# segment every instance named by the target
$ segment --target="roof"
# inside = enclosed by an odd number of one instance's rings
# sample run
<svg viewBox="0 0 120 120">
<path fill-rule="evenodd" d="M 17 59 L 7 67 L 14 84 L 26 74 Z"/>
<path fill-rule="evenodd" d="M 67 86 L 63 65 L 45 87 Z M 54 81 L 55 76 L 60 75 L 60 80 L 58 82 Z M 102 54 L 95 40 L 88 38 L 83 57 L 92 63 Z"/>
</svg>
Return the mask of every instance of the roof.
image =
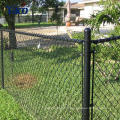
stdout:
<svg viewBox="0 0 120 120">
<path fill-rule="evenodd" d="M 85 5 L 86 4 L 76 3 L 78 2 L 74 3 L 71 3 L 71 9 L 83 9 Z M 67 8 L 67 7 L 66 3 L 63 8 Z"/>
<path fill-rule="evenodd" d="M 92 3 L 97 3 L 101 1 L 99 0 L 85 0 L 83 1 L 71 3 L 71 9 L 84 9 L 85 5 L 85 4 Z M 66 3 L 62 8 L 66 9 L 67 7 Z M 50 8 L 48 9 L 52 9 L 54 8 Z"/>
<path fill-rule="evenodd" d="M 101 1 L 99 0 L 86 0 L 78 2 L 79 4 L 83 4 L 92 3 L 96 3 Z"/>
<path fill-rule="evenodd" d="M 96 3 L 100 1 L 101 0 L 85 0 L 83 1 L 71 3 L 71 8 L 74 9 L 74 8 L 77 9 L 83 9 L 85 5 L 85 4 L 92 3 Z M 66 3 L 63 8 L 66 8 L 66 6 L 67 8 Z"/>
</svg>

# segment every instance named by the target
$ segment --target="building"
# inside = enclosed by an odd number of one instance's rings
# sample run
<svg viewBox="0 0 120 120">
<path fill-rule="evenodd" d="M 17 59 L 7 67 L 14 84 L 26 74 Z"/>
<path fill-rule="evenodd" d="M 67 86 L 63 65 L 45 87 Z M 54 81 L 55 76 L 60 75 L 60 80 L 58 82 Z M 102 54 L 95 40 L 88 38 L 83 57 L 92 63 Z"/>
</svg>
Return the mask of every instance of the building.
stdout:
<svg viewBox="0 0 120 120">
<path fill-rule="evenodd" d="M 99 3 L 100 0 L 83 0 L 83 1 L 71 3 L 71 20 L 74 21 L 75 21 L 76 17 L 85 18 L 89 19 L 90 18 L 92 14 L 96 13 L 97 11 L 101 11 L 103 8 L 103 6 L 100 6 Z M 52 15 L 54 11 L 54 9 L 53 8 L 49 8 L 49 10 L 44 12 L 45 13 L 40 14 L 42 13 L 36 13 L 36 14 L 35 18 L 37 19 L 38 17 L 38 20 L 41 15 L 42 17 L 41 21 L 48 22 Z M 67 14 L 67 8 L 66 3 L 61 9 L 60 14 L 61 12 L 61 16 L 63 20 L 63 22 L 65 22 L 65 18 Z M 30 21 L 31 19 L 31 12 L 29 12 L 29 15 L 22 16 L 21 19 L 22 22 L 26 22 L 27 20 Z M 5 23 L 5 19 L 3 18 L 1 18 L 0 21 L 0 23 Z M 18 22 L 18 18 L 16 16 L 16 22 Z"/>
<path fill-rule="evenodd" d="M 97 11 L 101 11 L 103 8 L 103 6 L 100 6 L 99 3 L 100 0 L 86 0 L 79 2 L 71 3 L 71 17 L 75 18 L 76 17 L 85 18 L 89 19 L 90 18 L 92 14 L 96 13 Z M 61 9 L 61 15 L 64 22 L 65 22 L 65 18 L 67 14 L 67 7 L 65 4 Z M 48 16 L 49 19 L 52 15 L 54 10 L 54 9 L 50 8 L 47 14 Z"/>
<path fill-rule="evenodd" d="M 99 3 L 100 0 L 85 0 L 82 2 L 77 3 L 79 4 L 83 4 L 84 6 L 84 7 L 80 12 L 80 17 L 85 18 L 90 18 L 92 14 L 96 13 L 97 12 L 102 10 L 103 8 L 103 6 L 100 6 Z"/>
</svg>

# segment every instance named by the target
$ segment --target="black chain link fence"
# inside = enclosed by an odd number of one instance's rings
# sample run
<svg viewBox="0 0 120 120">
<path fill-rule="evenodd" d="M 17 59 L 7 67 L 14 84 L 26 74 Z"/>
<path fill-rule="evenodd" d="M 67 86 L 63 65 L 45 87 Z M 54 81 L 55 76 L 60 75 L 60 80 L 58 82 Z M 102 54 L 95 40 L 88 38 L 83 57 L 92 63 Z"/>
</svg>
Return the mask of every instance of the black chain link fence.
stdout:
<svg viewBox="0 0 120 120">
<path fill-rule="evenodd" d="M 95 77 L 94 82 L 94 98 L 93 96 L 94 103 L 94 107 L 93 118 L 96 120 L 100 119 L 101 120 L 119 120 L 120 118 L 120 96 L 119 92 L 120 88 L 120 39 L 119 41 L 120 36 L 116 37 L 112 37 L 107 39 L 100 39 L 93 42 L 97 44 L 92 46 L 94 49 L 95 47 L 95 68 L 94 73 Z"/>
<path fill-rule="evenodd" d="M 85 41 L 83 40 L 71 39 L 68 37 L 62 36 L 51 36 L 40 34 L 21 32 L 15 31 L 17 49 L 9 49 L 9 30 L 3 30 L 3 42 L 4 76 L 4 80 L 5 88 L 16 100 L 22 107 L 26 111 L 36 119 L 39 120 L 68 120 L 66 119 L 75 120 L 86 120 L 90 119 L 99 120 L 119 120 L 120 116 L 120 98 L 119 94 L 120 80 L 120 36 L 113 37 L 104 39 L 94 40 L 90 40 L 90 33 L 89 29 L 86 34 Z M 2 55 L 0 52 L 1 57 L 0 62 L 2 63 Z M 3 77 L 0 77 L 1 82 Z M 90 72 L 89 67 L 91 70 L 91 75 Z M 84 116 L 88 114 L 88 117 Z M 90 92 L 90 94 L 85 92 Z M 91 45 L 88 45 L 89 42 Z M 87 48 L 90 46 L 90 49 Z M 86 40 L 90 41 L 88 42 Z"/>
<path fill-rule="evenodd" d="M 21 32 L 15 32 L 17 43 L 17 49 L 7 49 L 7 46 L 9 38 L 9 31 L 5 30 L 3 33 L 5 43 L 4 48 L 4 57 L 5 79 L 5 88 L 16 100 L 22 107 L 25 110 L 30 114 L 36 119 L 40 120 L 41 119 L 51 120 L 56 119 L 54 120 L 65 119 L 81 119 L 82 97 L 82 78 L 83 74 L 82 69 L 82 62 L 83 58 L 82 56 L 82 52 L 83 41 L 71 39 L 63 37 L 57 36 L 49 36 L 37 34 Z"/>
</svg>

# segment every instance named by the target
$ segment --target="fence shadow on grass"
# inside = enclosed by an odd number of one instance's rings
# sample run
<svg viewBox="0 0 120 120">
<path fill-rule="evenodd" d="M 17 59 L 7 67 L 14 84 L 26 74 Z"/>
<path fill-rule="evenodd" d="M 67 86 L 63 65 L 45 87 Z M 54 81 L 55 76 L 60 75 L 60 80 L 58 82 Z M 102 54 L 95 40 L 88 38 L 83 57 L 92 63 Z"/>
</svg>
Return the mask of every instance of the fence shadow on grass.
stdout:
<svg viewBox="0 0 120 120">
<path fill-rule="evenodd" d="M 52 46 L 50 49 L 46 50 L 39 49 L 27 48 L 20 48 L 16 50 L 13 50 L 14 56 L 17 59 L 14 61 L 19 62 L 24 62 L 28 60 L 31 60 L 35 58 L 39 58 L 50 59 L 55 59 L 57 63 L 66 62 L 74 60 L 79 58 L 79 56 L 80 58 L 82 54 L 81 50 L 80 50 L 76 47 L 54 47 L 54 45 L 52 49 Z"/>
</svg>

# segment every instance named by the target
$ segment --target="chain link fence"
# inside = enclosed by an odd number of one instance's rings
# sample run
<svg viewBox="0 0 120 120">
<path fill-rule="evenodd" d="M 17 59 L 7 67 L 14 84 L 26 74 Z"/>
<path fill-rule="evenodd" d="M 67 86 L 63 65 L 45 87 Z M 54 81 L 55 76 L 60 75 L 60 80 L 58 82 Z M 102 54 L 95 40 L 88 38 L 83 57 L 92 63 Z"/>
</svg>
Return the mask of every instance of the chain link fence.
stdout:
<svg viewBox="0 0 120 120">
<path fill-rule="evenodd" d="M 2 57 L 2 53 L 2 49 L 0 54 L 1 56 L 0 62 L 2 63 L 2 58 L 4 63 L 3 69 L 1 64 L 0 72 L 4 71 L 4 82 L 2 77 L 0 78 L 6 89 L 8 93 L 12 95 L 21 107 L 36 119 L 39 120 L 41 119 L 46 120 L 64 120 L 68 119 L 73 120 L 86 120 L 90 119 L 99 120 L 118 120 L 120 117 L 120 107 L 119 103 L 120 99 L 119 93 L 120 79 L 120 36 L 102 39 L 95 40 L 91 40 L 91 33 L 89 29 L 86 29 L 85 36 L 85 40 L 71 39 L 67 37 L 59 35 L 51 35 L 38 34 L 23 32 L 15 31 L 15 34 L 9 35 L 10 30 L 2 30 L 1 37 L 3 34 L 3 43 L 1 47 L 3 48 L 3 53 L 4 57 Z M 12 38 L 16 38 L 16 49 L 9 49 L 10 43 L 9 43 Z"/>
<path fill-rule="evenodd" d="M 32 20 L 32 15 L 24 15 L 26 16 L 19 15 L 15 17 L 15 22 L 18 23 L 32 23 L 32 21 L 39 23 L 40 22 L 48 22 L 48 20 L 47 15 L 43 14 L 44 15 L 34 15 L 34 20 Z M 0 23 L 3 24 L 7 24 L 6 19 L 5 21 L 5 17 L 0 17 Z"/>
<path fill-rule="evenodd" d="M 38 34 L 19 32 L 16 31 L 15 34 L 17 42 L 17 49 L 7 49 L 7 44 L 9 44 L 8 39 L 9 41 L 9 31 L 5 30 L 3 33 L 4 41 L 6 41 L 4 44 L 4 57 L 5 79 L 5 88 L 16 100 L 22 107 L 25 110 L 30 114 L 36 119 L 40 120 L 41 119 L 48 120 L 57 119 L 55 120 L 62 119 L 81 119 L 82 97 L 82 59 L 83 61 L 82 54 L 82 46 L 83 41 L 65 38 L 66 37 L 54 36 L 49 36 Z"/>
<path fill-rule="evenodd" d="M 120 117 L 120 103 L 119 105 L 120 99 L 119 91 L 120 85 L 120 39 L 119 35 L 118 37 L 114 37 L 106 39 L 103 39 L 95 41 L 96 45 L 92 47 L 95 49 L 95 66 L 94 73 L 95 77 L 94 82 L 94 98 L 93 96 L 94 103 L 94 107 L 93 118 L 96 120 L 100 119 L 103 120 L 118 120 Z"/>
</svg>

